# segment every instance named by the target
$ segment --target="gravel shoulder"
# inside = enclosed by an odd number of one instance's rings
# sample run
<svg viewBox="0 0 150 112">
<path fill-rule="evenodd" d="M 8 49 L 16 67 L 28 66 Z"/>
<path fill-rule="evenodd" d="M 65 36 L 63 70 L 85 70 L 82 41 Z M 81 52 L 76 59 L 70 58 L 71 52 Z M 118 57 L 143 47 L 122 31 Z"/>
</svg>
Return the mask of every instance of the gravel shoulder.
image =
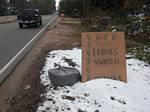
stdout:
<svg viewBox="0 0 150 112">
<path fill-rule="evenodd" d="M 2 85 L 1 84 L 0 91 L 0 112 L 36 112 L 37 106 L 44 98 L 41 98 L 40 95 L 44 90 L 44 86 L 40 84 L 40 69 L 41 71 L 44 64 L 46 55 L 50 51 L 60 49 L 70 49 L 74 47 L 80 47 L 81 45 L 80 38 L 79 36 L 74 34 L 75 30 L 72 26 L 63 24 L 60 18 L 58 18 L 52 25 L 48 27 L 46 31 L 38 42 L 24 58 L 16 67 L 14 70 Z"/>
</svg>

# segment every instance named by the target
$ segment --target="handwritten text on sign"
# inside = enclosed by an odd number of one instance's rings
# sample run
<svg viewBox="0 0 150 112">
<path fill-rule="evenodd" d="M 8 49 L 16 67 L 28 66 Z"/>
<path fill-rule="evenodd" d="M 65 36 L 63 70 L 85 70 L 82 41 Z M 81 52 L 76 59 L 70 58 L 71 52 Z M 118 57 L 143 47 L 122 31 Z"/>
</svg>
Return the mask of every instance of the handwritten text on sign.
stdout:
<svg viewBox="0 0 150 112">
<path fill-rule="evenodd" d="M 124 33 L 122 32 L 93 32 L 91 33 L 83 33 L 82 36 L 82 81 L 85 81 L 97 78 L 108 78 L 112 79 L 119 80 L 126 82 L 126 72 L 125 53 L 125 46 Z"/>
</svg>

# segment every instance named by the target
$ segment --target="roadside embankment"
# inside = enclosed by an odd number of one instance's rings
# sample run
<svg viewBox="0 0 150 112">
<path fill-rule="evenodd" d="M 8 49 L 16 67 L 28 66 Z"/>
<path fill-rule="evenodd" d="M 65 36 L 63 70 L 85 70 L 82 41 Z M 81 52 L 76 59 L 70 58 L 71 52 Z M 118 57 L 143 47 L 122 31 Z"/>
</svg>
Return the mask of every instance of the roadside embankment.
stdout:
<svg viewBox="0 0 150 112">
<path fill-rule="evenodd" d="M 11 22 L 15 21 L 17 19 L 16 16 L 0 16 L 0 24 Z"/>
</svg>

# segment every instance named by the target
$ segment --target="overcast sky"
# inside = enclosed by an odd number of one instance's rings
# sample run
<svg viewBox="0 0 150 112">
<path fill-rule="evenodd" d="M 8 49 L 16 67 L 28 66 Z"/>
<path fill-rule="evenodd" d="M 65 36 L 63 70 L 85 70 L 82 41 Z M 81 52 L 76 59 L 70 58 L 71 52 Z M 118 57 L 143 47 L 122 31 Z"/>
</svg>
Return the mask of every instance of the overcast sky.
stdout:
<svg viewBox="0 0 150 112">
<path fill-rule="evenodd" d="M 56 0 L 56 6 L 58 9 L 59 1 L 61 0 Z"/>
</svg>

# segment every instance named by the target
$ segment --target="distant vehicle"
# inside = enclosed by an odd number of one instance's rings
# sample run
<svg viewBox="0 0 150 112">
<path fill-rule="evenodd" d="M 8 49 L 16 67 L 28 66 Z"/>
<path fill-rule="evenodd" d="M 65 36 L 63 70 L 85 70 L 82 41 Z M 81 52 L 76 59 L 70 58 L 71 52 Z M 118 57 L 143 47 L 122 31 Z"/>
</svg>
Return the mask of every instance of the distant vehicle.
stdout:
<svg viewBox="0 0 150 112">
<path fill-rule="evenodd" d="M 38 23 L 40 25 L 42 25 L 42 16 L 40 14 L 38 9 L 25 9 L 19 12 L 17 17 L 20 29 L 21 28 L 23 28 L 23 25 L 35 25 L 33 26 L 38 27 Z"/>
<path fill-rule="evenodd" d="M 142 13 L 137 15 L 139 16 L 138 17 L 141 19 L 145 18 L 144 17 L 144 14 Z"/>
<path fill-rule="evenodd" d="M 80 12 L 78 9 L 74 9 L 72 12 L 71 16 L 74 18 L 80 18 L 81 17 Z"/>
<path fill-rule="evenodd" d="M 141 20 L 149 21 L 150 20 L 150 16 L 145 14 L 140 14 L 138 15 Z"/>
</svg>

